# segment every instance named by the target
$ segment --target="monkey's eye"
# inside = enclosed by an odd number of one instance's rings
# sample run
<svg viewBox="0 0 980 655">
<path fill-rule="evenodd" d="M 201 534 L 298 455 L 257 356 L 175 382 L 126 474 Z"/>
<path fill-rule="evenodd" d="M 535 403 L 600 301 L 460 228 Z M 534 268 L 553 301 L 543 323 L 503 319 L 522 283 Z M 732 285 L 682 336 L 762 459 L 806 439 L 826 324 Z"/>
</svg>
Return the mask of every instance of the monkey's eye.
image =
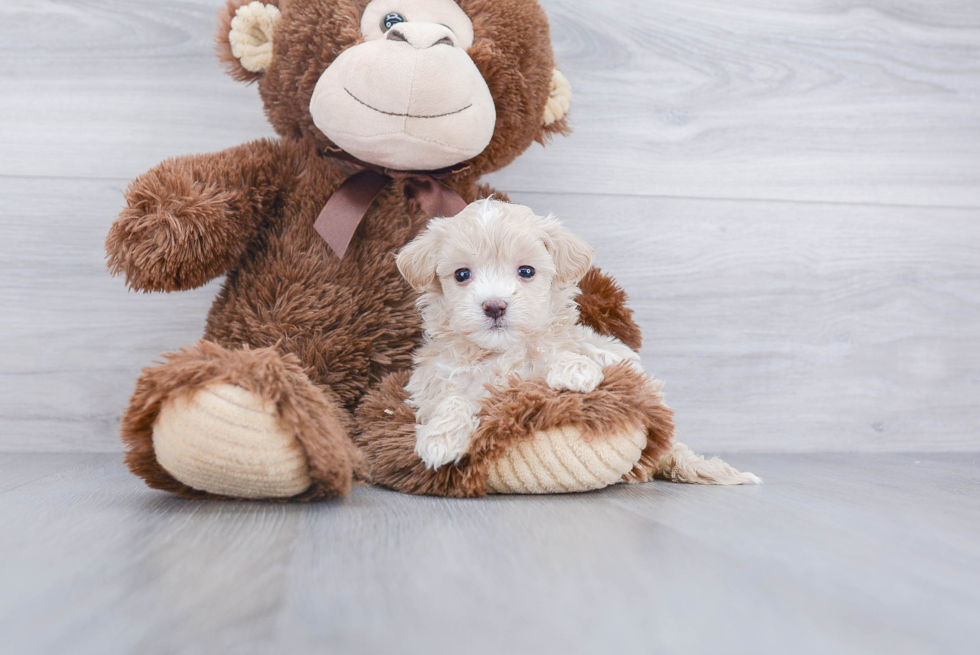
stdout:
<svg viewBox="0 0 980 655">
<path fill-rule="evenodd" d="M 382 25 L 383 31 L 387 32 L 389 30 L 395 25 L 400 23 L 405 22 L 405 18 L 399 13 L 392 12 L 386 15 L 382 21 Z"/>
<path fill-rule="evenodd" d="M 532 266 L 525 265 L 518 267 L 518 275 L 525 279 L 530 279 L 534 277 L 535 273 L 535 270 Z"/>
<path fill-rule="evenodd" d="M 456 281 L 461 284 L 467 282 L 471 277 L 471 273 L 470 269 L 464 268 L 456 270 L 454 276 Z"/>
</svg>

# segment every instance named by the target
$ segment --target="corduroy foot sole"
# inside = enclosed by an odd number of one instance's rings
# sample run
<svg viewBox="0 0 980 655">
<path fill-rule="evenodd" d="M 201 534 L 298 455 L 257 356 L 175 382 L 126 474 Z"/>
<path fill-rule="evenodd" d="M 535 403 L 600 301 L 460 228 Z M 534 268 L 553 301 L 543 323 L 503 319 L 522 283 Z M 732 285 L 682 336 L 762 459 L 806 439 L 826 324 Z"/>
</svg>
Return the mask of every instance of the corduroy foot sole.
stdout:
<svg viewBox="0 0 980 655">
<path fill-rule="evenodd" d="M 640 427 L 593 439 L 584 439 L 580 429 L 572 426 L 563 426 L 537 432 L 529 439 L 516 443 L 487 468 L 487 490 L 491 493 L 516 494 L 536 494 L 577 492 L 598 489 L 620 482 L 636 465 L 647 442 L 647 431 Z"/>
<path fill-rule="evenodd" d="M 291 430 L 283 424 L 272 403 L 258 395 L 233 384 L 221 383 L 206 386 L 192 393 L 166 400 L 153 426 L 152 440 L 157 461 L 175 479 L 192 488 L 218 495 L 255 499 L 268 498 L 288 498 L 306 491 L 312 482 L 306 453 Z"/>
</svg>

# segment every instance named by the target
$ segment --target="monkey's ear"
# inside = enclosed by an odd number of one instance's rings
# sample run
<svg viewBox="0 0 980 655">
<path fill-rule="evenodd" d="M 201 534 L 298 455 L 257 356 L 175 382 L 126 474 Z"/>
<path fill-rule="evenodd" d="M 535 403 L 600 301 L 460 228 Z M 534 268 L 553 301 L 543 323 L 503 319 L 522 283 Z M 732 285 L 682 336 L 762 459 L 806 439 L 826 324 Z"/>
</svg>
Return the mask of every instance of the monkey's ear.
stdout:
<svg viewBox="0 0 980 655">
<path fill-rule="evenodd" d="M 272 59 L 273 39 L 275 28 L 281 16 L 278 6 L 279 0 L 266 0 L 262 2 L 255 0 L 228 0 L 227 4 L 219 13 L 219 29 L 216 37 L 218 56 L 225 64 L 230 75 L 237 80 L 248 82 L 258 81 L 270 66 Z"/>
<path fill-rule="evenodd" d="M 438 290 L 437 263 L 438 250 L 441 241 L 438 226 L 439 219 L 433 219 L 430 223 L 428 228 L 402 249 L 397 256 L 396 264 L 401 274 L 417 292 L 433 291 Z"/>
<path fill-rule="evenodd" d="M 556 67 L 552 72 L 552 78 L 550 86 L 548 99 L 545 107 L 542 122 L 544 139 L 556 134 L 566 134 L 570 132 L 566 118 L 571 103 L 572 93 L 570 83 Z"/>
</svg>

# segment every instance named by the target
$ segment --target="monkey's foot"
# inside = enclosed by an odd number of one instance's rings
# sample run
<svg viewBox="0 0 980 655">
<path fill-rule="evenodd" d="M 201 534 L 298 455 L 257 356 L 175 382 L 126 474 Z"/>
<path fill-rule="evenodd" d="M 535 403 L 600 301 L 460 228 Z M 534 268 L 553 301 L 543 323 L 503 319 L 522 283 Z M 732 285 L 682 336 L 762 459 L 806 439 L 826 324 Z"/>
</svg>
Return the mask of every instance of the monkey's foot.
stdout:
<svg viewBox="0 0 980 655">
<path fill-rule="evenodd" d="M 293 356 L 281 356 L 273 348 L 231 350 L 205 340 L 170 356 L 164 364 L 144 370 L 122 422 L 122 437 L 127 446 L 126 460 L 132 471 L 153 487 L 192 497 L 220 497 L 310 500 L 349 493 L 355 475 L 364 476 L 363 458 L 347 437 L 348 417 L 330 391 L 313 385 Z"/>
<path fill-rule="evenodd" d="M 301 493 L 312 485 L 307 455 L 292 431 L 284 425 L 272 403 L 259 395 L 232 384 L 211 384 L 191 394 L 169 399 L 163 405 L 153 427 L 152 442 L 158 463 L 176 479 L 193 488 L 220 495 L 247 498 L 287 498 Z"/>
<path fill-rule="evenodd" d="M 552 389 L 545 380 L 519 380 L 509 387 L 498 389 L 481 403 L 480 421 L 466 454 L 456 463 L 429 470 L 415 453 L 415 417 L 406 402 L 409 372 L 394 373 L 364 399 L 358 410 L 358 433 L 355 440 L 370 461 L 374 482 L 408 493 L 451 496 L 476 496 L 488 493 L 557 493 L 590 491 L 623 481 L 633 481 L 669 450 L 673 433 L 672 411 L 662 403 L 660 385 L 624 362 L 605 369 L 601 385 L 586 393 Z"/>
</svg>

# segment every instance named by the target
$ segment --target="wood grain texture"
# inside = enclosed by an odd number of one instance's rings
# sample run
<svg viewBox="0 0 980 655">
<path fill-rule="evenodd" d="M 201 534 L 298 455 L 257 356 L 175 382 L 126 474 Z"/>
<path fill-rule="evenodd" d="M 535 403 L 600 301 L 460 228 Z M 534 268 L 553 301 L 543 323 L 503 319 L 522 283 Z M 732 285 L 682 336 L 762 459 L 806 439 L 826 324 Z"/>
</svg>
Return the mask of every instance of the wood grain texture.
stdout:
<svg viewBox="0 0 980 655">
<path fill-rule="evenodd" d="M 813 0 L 788 4 L 777 0 L 707 1 L 659 0 L 655 2 L 552 0 L 543 2 L 552 20 L 557 58 L 573 85 L 573 138 L 561 139 L 545 150 L 537 147 L 496 178 L 502 188 L 526 191 L 576 191 L 718 198 L 753 198 L 956 206 L 980 206 L 980 53 L 980 4 L 961 0 L 844 2 Z M 269 133 L 255 92 L 224 77 L 212 55 L 213 14 L 221 0 L 174 1 L 163 7 L 151 0 L 25 1 L 0 7 L 0 52 L 8 63 L 0 73 L 5 92 L 0 97 L 1 174 L 118 177 L 129 179 L 165 156 L 221 148 Z"/>
<path fill-rule="evenodd" d="M 492 497 L 468 501 L 412 497 L 374 488 L 358 488 L 345 500 L 306 506 L 235 502 L 188 502 L 148 489 L 125 471 L 117 456 L 98 454 L 61 456 L 0 454 L 0 480 L 14 471 L 39 478 L 0 493 L 0 626 L 5 653 L 308 653 L 795 653 L 973 653 L 980 612 L 980 499 L 977 455 L 741 455 L 731 461 L 766 478 L 761 487 L 709 488 L 653 483 L 565 497 Z"/>
<path fill-rule="evenodd" d="M 225 75 L 212 51 L 217 9 L 225 3 L 221 0 L 174 1 L 162 5 L 151 0 L 83 0 L 75 2 L 27 0 L 0 5 L 0 53 L 8 63 L 0 73 L 5 92 L 0 95 L 0 141 L 5 156 L 0 161 L 0 176 L 89 177 L 128 180 L 170 156 L 223 149 L 253 139 L 274 134 L 265 119 L 256 88 L 237 83 Z"/>
<path fill-rule="evenodd" d="M 493 176 L 498 187 L 543 213 L 553 211 L 599 248 L 599 259 L 628 289 L 646 335 L 644 362 L 665 380 L 683 438 L 701 451 L 980 450 L 980 315 L 980 4 L 965 2 L 854 2 L 747 0 L 724 2 L 547 0 L 559 62 L 574 86 L 574 135 L 531 150 L 510 168 Z M 141 366 L 198 338 L 217 283 L 190 293 L 163 296 L 131 294 L 104 272 L 102 242 L 128 180 L 168 156 L 218 149 L 270 134 L 255 90 L 226 79 L 212 53 L 213 15 L 221 0 L 158 2 L 154 0 L 24 0 L 0 5 L 0 153 L 0 451 L 118 450 L 117 421 Z"/>
<path fill-rule="evenodd" d="M 936 209 L 519 193 L 513 197 L 543 213 L 553 211 L 598 249 L 598 264 L 615 275 L 631 294 L 645 338 L 643 355 L 646 368 L 666 381 L 667 399 L 677 412 L 679 434 L 691 446 L 702 451 L 813 451 L 980 450 L 980 409 L 976 395 L 980 369 L 980 222 L 973 210 Z M 198 340 L 216 285 L 185 294 L 134 294 L 106 273 L 100 244 L 122 196 L 119 183 L 95 180 L 0 180 L 0 195 L 6 199 L 6 239 L 0 248 L 0 317 L 0 446 L 7 450 L 116 450 L 118 420 L 139 370 L 166 352 Z"/>
<path fill-rule="evenodd" d="M 150 490 L 125 470 L 117 454 L 63 452 L 118 450 L 118 419 L 141 366 L 198 337 L 218 284 L 171 296 L 132 294 L 104 271 L 102 243 L 128 180 L 166 157 L 223 148 L 271 134 L 255 91 L 224 77 L 210 50 L 217 0 L 23 0 L 0 3 L 0 490 L 0 649 L 5 653 L 444 653 L 973 653 L 980 614 L 980 458 L 941 452 L 980 451 L 980 4 L 961 0 L 631 1 L 547 0 L 559 62 L 574 86 L 573 136 L 530 151 L 493 182 L 542 213 L 553 211 L 599 248 L 599 264 L 616 275 L 630 293 L 645 335 L 644 363 L 665 380 L 683 440 L 701 451 L 730 450 L 729 462 L 766 479 L 762 487 L 723 489 L 651 484 L 567 497 L 515 497 L 452 501 L 360 488 L 341 501 L 309 506 L 184 501 Z M 763 451 L 879 451 L 874 454 L 758 455 Z"/>
<path fill-rule="evenodd" d="M 217 289 L 217 283 L 193 292 L 165 295 L 128 292 L 122 280 L 110 277 L 105 269 L 103 242 L 109 226 L 122 204 L 122 183 L 98 180 L 0 178 L 4 240 L 0 244 L 0 383 L 0 448 L 19 450 L 119 450 L 118 422 L 141 367 L 151 364 L 159 355 L 200 339 L 204 320 Z"/>
<path fill-rule="evenodd" d="M 644 335 L 643 361 L 646 369 L 666 381 L 666 400 L 677 411 L 678 435 L 697 450 L 795 451 L 980 450 L 980 239 L 980 215 L 974 210 L 797 203 L 664 199 L 581 195 L 516 193 L 511 196 L 543 213 L 552 211 L 598 249 L 597 265 L 613 273 L 629 293 Z"/>
<path fill-rule="evenodd" d="M 571 119 L 576 134 L 518 162 L 495 178 L 502 188 L 525 191 L 591 192 L 705 198 L 772 199 L 977 207 L 980 201 L 980 58 L 980 4 L 961 0 L 921 1 L 754 0 L 693 2 L 677 0 L 590 2 L 560 0 L 546 3 L 554 28 L 557 59 L 570 80 L 574 94 Z"/>
</svg>

